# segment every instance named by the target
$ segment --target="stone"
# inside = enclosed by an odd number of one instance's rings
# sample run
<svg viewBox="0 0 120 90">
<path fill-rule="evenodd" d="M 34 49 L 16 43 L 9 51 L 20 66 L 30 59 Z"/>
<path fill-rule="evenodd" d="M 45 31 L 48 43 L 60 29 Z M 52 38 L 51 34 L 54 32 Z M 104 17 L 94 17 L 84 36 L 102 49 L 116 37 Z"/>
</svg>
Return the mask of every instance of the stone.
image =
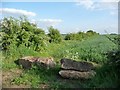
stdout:
<svg viewBox="0 0 120 90">
<path fill-rule="evenodd" d="M 90 71 L 84 72 L 71 70 L 62 70 L 60 71 L 59 72 L 59 76 L 60 74 L 63 78 L 74 79 L 90 79 L 95 76 L 96 72 L 92 70 Z"/>
<path fill-rule="evenodd" d="M 19 59 L 18 58 L 18 65 L 23 65 L 21 66 L 25 69 L 29 69 L 33 67 L 32 66 L 33 64 L 40 67 L 44 67 L 48 69 L 51 68 L 55 67 L 56 64 L 52 57 L 48 58 L 43 58 L 30 56 L 27 56 L 23 57 Z M 17 65 L 17 62 L 15 62 L 16 63 Z"/>
<path fill-rule="evenodd" d="M 61 59 L 60 63 L 61 61 L 61 68 L 67 70 L 71 70 L 84 71 L 89 71 L 93 69 L 94 69 L 94 68 L 93 64 L 89 62 L 81 61 L 80 62 L 78 61 L 73 60 L 64 58 L 62 59 Z"/>
<path fill-rule="evenodd" d="M 36 62 L 38 58 L 39 57 L 27 56 L 25 57 L 21 57 L 23 58 L 18 59 L 18 63 L 20 66 L 21 64 L 24 69 L 29 69 L 33 66 L 31 65 Z"/>
<path fill-rule="evenodd" d="M 41 67 L 41 66 L 47 68 L 47 69 L 52 68 L 54 68 L 56 64 L 52 57 L 48 58 L 38 58 L 38 60 L 36 62 L 37 65 Z"/>
</svg>

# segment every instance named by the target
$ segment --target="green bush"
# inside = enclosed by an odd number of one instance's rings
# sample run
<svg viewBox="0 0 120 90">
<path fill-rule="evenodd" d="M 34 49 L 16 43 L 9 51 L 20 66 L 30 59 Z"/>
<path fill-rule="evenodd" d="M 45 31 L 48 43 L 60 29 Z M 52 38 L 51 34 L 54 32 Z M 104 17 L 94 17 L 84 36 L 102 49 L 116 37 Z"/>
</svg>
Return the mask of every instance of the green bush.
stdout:
<svg viewBox="0 0 120 90">
<path fill-rule="evenodd" d="M 49 30 L 48 36 L 50 37 L 49 42 L 52 43 L 50 42 L 60 43 L 62 41 L 62 37 L 60 33 L 56 28 L 55 30 L 52 26 L 48 28 Z"/>
<path fill-rule="evenodd" d="M 10 45 L 13 44 L 14 44 L 18 47 L 22 44 L 23 46 L 23 43 L 26 47 L 31 48 L 32 48 L 36 51 L 40 51 L 40 50 L 45 48 L 46 41 L 47 43 L 48 41 L 48 40 L 47 36 L 44 31 L 44 30 L 41 29 L 37 27 L 38 26 L 29 22 L 26 17 L 20 17 L 20 19 L 16 19 L 16 18 L 11 17 L 9 18 L 5 18 L 2 20 L 1 27 L 1 32 L 3 33 L 2 38 L 2 50 L 8 50 L 10 49 Z"/>
<path fill-rule="evenodd" d="M 72 33 L 68 34 L 65 36 L 65 40 L 77 40 L 81 41 L 95 35 L 97 35 L 99 34 L 91 30 L 87 31 L 86 33 L 82 32 Z"/>
</svg>

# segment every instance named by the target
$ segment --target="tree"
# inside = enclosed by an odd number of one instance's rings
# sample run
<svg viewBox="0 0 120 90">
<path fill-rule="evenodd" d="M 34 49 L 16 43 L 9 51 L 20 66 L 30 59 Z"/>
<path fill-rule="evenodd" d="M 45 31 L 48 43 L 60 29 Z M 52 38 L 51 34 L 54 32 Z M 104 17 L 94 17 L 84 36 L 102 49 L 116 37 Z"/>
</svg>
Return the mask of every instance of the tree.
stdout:
<svg viewBox="0 0 120 90">
<path fill-rule="evenodd" d="M 19 26 L 18 22 L 19 24 L 18 20 L 12 17 L 8 18 L 4 18 L 1 22 L 1 32 L 3 33 L 2 40 L 2 49 L 4 50 L 8 50 L 9 49 L 11 44 L 14 43 L 15 43 L 16 39 L 17 35 L 16 37 L 18 31 L 20 30 Z"/>
<path fill-rule="evenodd" d="M 97 33 L 92 30 L 88 30 L 86 33 L 87 36 L 89 37 L 94 35 L 98 35 L 98 33 Z"/>
<path fill-rule="evenodd" d="M 48 28 L 49 31 L 48 36 L 50 37 L 49 41 L 50 43 L 53 42 L 58 43 L 62 41 L 62 37 L 60 33 L 56 28 L 55 30 L 52 26 Z"/>
<path fill-rule="evenodd" d="M 3 33 L 2 38 L 2 49 L 5 50 L 9 50 L 10 46 L 10 45 L 14 45 L 18 47 L 21 45 L 24 45 L 26 47 L 32 48 L 37 51 L 40 51 L 41 48 L 44 48 L 45 45 L 44 45 L 47 40 L 47 34 L 46 36 L 44 30 L 41 30 L 43 29 L 37 27 L 37 25 L 30 23 L 26 17 L 20 17 L 20 19 L 16 19 L 12 17 L 9 18 L 5 18 L 2 20 L 1 21 L 1 32 Z"/>
<path fill-rule="evenodd" d="M 85 33 L 83 32 L 80 32 L 76 33 L 72 33 L 68 34 L 65 36 L 65 40 L 79 40 L 80 41 L 85 38 Z"/>
</svg>

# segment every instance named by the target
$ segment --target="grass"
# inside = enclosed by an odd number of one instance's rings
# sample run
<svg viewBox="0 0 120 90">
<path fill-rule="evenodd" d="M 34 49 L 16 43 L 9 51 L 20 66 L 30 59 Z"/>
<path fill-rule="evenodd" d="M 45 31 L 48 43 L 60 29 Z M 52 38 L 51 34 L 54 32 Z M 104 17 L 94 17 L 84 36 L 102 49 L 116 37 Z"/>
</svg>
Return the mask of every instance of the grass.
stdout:
<svg viewBox="0 0 120 90">
<path fill-rule="evenodd" d="M 108 51 L 110 51 L 114 49 L 117 49 L 117 47 L 114 43 L 110 41 L 104 36 L 95 36 L 83 41 L 64 41 L 59 44 L 52 43 L 47 45 L 46 49 L 40 52 L 33 51 L 32 49 L 29 49 L 21 45 L 19 48 L 15 47 L 16 46 L 11 46 L 10 51 L 11 52 L 3 53 L 4 58 L 3 61 L 3 71 L 10 71 L 8 70 L 13 69 L 17 68 L 23 71 L 20 74 L 20 75 L 16 77 L 14 77 L 9 81 L 11 85 L 27 85 L 32 88 L 38 88 L 45 87 L 53 89 L 66 88 L 85 88 L 92 87 L 90 88 L 99 87 L 108 87 L 106 88 L 114 87 L 112 88 L 117 87 L 117 81 L 118 77 L 111 68 L 106 65 L 104 65 L 107 60 L 108 60 L 105 54 Z M 59 76 L 58 73 L 60 70 L 60 64 L 59 62 L 61 58 L 69 58 L 74 59 L 78 61 L 84 60 L 85 61 L 91 61 L 99 64 L 103 66 L 102 67 L 96 69 L 97 74 L 96 75 L 93 79 L 89 80 L 78 80 L 64 79 Z M 32 69 L 25 71 L 27 70 L 24 70 L 20 67 L 15 64 L 14 61 L 23 56 L 29 56 L 49 57 L 53 57 L 57 64 L 56 68 L 48 70 L 47 70 L 43 68 L 39 68 L 35 66 L 34 65 Z"/>
<path fill-rule="evenodd" d="M 105 53 L 114 49 L 117 49 L 117 46 L 113 43 L 108 40 L 105 36 L 96 36 L 94 37 L 93 37 L 87 40 L 81 42 L 75 41 L 71 41 L 65 42 L 64 47 L 62 47 L 58 48 L 56 53 L 53 53 L 53 55 L 55 58 L 59 58 L 64 57 L 73 59 L 77 60 L 81 60 L 92 61 L 98 63 L 102 63 L 107 60 L 106 59 Z"/>
<path fill-rule="evenodd" d="M 52 89 L 65 88 L 74 88 L 78 87 L 79 89 L 80 85 L 81 82 L 77 80 L 70 80 L 61 78 L 58 74 L 58 73 L 60 70 L 60 68 L 59 67 L 54 69 L 48 70 L 42 69 L 35 67 L 31 69 L 32 70 L 26 71 L 21 75 L 22 76 L 16 78 L 12 80 L 12 82 L 19 85 L 22 84 L 28 84 L 33 88 L 40 88 L 41 83 L 42 84 L 46 85 L 50 88 Z"/>
<path fill-rule="evenodd" d="M 94 76 L 92 80 L 91 78 L 91 80 L 84 83 L 83 86 L 87 88 L 91 88 L 95 87 L 100 88 L 114 88 L 118 87 L 118 76 L 113 68 L 112 68 L 107 65 L 103 65 L 101 68 L 97 68 L 96 70 L 96 74 L 97 73 L 95 77 Z"/>
</svg>

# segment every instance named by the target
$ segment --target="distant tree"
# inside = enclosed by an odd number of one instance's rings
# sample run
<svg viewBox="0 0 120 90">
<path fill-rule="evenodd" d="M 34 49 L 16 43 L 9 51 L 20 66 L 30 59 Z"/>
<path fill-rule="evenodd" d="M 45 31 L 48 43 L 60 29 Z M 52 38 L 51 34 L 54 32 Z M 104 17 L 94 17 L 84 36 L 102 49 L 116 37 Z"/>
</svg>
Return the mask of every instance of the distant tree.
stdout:
<svg viewBox="0 0 120 90">
<path fill-rule="evenodd" d="M 68 34 L 65 36 L 65 40 L 71 40 L 71 36 L 72 35 Z"/>
<path fill-rule="evenodd" d="M 85 37 L 85 33 L 81 32 L 77 32 L 79 33 L 72 33 L 68 34 L 65 36 L 65 40 L 80 40 L 80 41 Z"/>
<path fill-rule="evenodd" d="M 98 33 L 97 33 L 92 30 L 88 30 L 86 33 L 87 36 L 89 37 L 94 35 L 98 35 Z"/>
<path fill-rule="evenodd" d="M 59 31 L 60 30 L 54 29 L 52 26 L 48 28 L 49 31 L 48 36 L 50 37 L 49 41 L 50 43 L 53 42 L 58 43 L 62 41 L 62 37 Z"/>
<path fill-rule="evenodd" d="M 71 34 L 67 34 L 65 38 L 65 40 L 75 40 L 76 38 L 76 34 L 74 33 L 69 33 Z"/>
<path fill-rule="evenodd" d="M 78 33 L 80 40 L 83 39 L 87 38 L 86 37 L 86 34 L 83 32 L 78 32 Z"/>
<path fill-rule="evenodd" d="M 79 40 L 80 41 L 88 38 L 94 35 L 98 35 L 99 34 L 91 30 L 87 31 L 86 33 L 82 32 L 72 33 L 68 34 L 65 36 L 65 40 Z"/>
</svg>

